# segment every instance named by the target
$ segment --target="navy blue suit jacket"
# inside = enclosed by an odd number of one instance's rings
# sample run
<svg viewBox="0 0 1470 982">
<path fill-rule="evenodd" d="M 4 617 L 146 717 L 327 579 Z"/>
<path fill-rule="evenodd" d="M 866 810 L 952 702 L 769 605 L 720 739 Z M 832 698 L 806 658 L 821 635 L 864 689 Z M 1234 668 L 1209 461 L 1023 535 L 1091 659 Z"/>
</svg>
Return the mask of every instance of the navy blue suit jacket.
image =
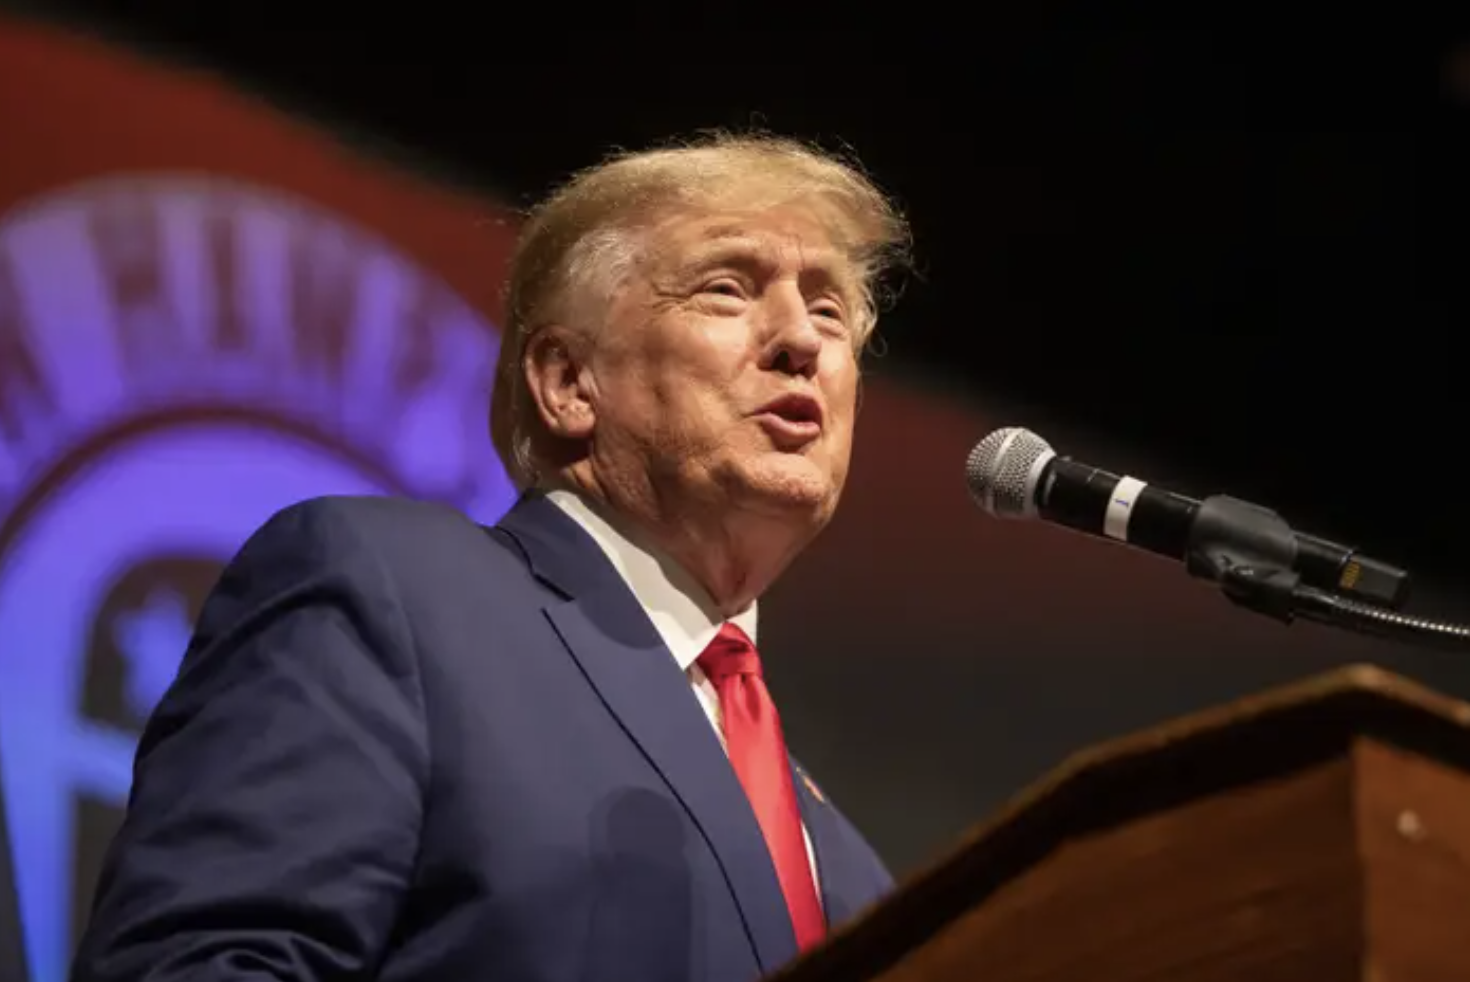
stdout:
<svg viewBox="0 0 1470 982">
<path fill-rule="evenodd" d="M 437 506 L 392 499 L 323 498 L 285 509 L 255 534 L 229 566 L 206 605 L 177 679 L 142 734 L 128 814 L 105 867 L 90 924 L 75 961 L 75 982 L 256 979 L 744 981 L 775 970 L 797 954 L 792 929 L 762 834 L 709 721 L 643 610 L 595 543 L 551 502 L 533 493 L 490 530 Z M 882 863 L 849 823 L 800 778 L 797 785 L 831 922 L 843 921 L 892 887 Z"/>
</svg>

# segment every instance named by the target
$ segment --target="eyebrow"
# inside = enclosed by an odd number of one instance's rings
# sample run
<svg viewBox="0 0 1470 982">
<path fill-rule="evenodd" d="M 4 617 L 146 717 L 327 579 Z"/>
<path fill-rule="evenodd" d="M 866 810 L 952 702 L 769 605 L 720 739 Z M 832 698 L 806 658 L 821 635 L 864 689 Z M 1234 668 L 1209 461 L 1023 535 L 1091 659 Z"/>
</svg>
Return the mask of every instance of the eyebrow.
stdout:
<svg viewBox="0 0 1470 982">
<path fill-rule="evenodd" d="M 708 229 L 698 244 L 688 251 L 679 266 L 681 275 L 697 273 L 706 268 L 742 258 L 742 253 L 754 254 L 757 261 L 769 266 L 775 265 L 774 251 L 768 244 L 754 237 L 740 224 L 718 225 Z M 835 288 L 844 294 L 844 300 L 852 287 L 851 277 L 844 274 L 840 253 L 829 247 L 818 251 L 820 258 L 804 266 L 801 276 L 802 281 L 812 281 L 824 288 Z"/>
</svg>

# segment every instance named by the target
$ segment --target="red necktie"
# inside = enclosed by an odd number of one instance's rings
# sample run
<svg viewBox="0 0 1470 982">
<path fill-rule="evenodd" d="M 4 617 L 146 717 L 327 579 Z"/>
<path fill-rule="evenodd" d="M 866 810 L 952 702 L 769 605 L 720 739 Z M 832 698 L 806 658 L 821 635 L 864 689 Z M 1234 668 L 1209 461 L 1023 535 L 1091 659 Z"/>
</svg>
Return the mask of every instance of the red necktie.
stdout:
<svg viewBox="0 0 1470 982">
<path fill-rule="evenodd" d="M 750 801 L 770 851 L 793 924 L 799 948 L 804 950 L 821 939 L 827 930 L 807 852 L 789 759 L 776 710 L 762 677 L 759 657 L 750 638 L 738 627 L 727 622 L 697 662 L 718 692 L 728 753 L 734 769 Z"/>
</svg>

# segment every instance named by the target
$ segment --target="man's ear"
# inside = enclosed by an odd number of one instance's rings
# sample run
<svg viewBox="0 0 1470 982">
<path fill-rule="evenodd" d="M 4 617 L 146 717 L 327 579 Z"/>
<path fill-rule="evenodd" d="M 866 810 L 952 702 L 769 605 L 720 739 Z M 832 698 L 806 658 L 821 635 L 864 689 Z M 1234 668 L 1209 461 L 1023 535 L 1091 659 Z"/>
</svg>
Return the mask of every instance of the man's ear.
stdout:
<svg viewBox="0 0 1470 982">
<path fill-rule="evenodd" d="M 589 377 L 585 359 L 590 347 L 586 336 L 566 328 L 554 326 L 538 330 L 527 342 L 523 356 L 523 367 L 528 389 L 543 423 L 549 433 L 562 439 L 579 440 L 590 437 L 595 421 L 595 413 L 589 389 Z"/>
</svg>

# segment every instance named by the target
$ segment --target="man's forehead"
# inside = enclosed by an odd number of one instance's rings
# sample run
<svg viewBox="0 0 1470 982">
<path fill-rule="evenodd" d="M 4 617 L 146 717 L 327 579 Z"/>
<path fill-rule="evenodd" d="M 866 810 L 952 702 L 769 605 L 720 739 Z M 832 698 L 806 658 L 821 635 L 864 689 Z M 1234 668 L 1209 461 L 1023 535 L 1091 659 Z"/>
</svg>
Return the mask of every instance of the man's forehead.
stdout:
<svg viewBox="0 0 1470 982">
<path fill-rule="evenodd" d="M 820 266 L 834 269 L 846 265 L 845 258 L 834 242 L 828 229 L 814 216 L 792 209 L 772 209 L 761 213 L 696 213 L 675 215 L 653 227 L 654 250 L 663 259 L 680 264 L 737 251 L 748 251 L 797 259 L 805 266 Z"/>
</svg>

